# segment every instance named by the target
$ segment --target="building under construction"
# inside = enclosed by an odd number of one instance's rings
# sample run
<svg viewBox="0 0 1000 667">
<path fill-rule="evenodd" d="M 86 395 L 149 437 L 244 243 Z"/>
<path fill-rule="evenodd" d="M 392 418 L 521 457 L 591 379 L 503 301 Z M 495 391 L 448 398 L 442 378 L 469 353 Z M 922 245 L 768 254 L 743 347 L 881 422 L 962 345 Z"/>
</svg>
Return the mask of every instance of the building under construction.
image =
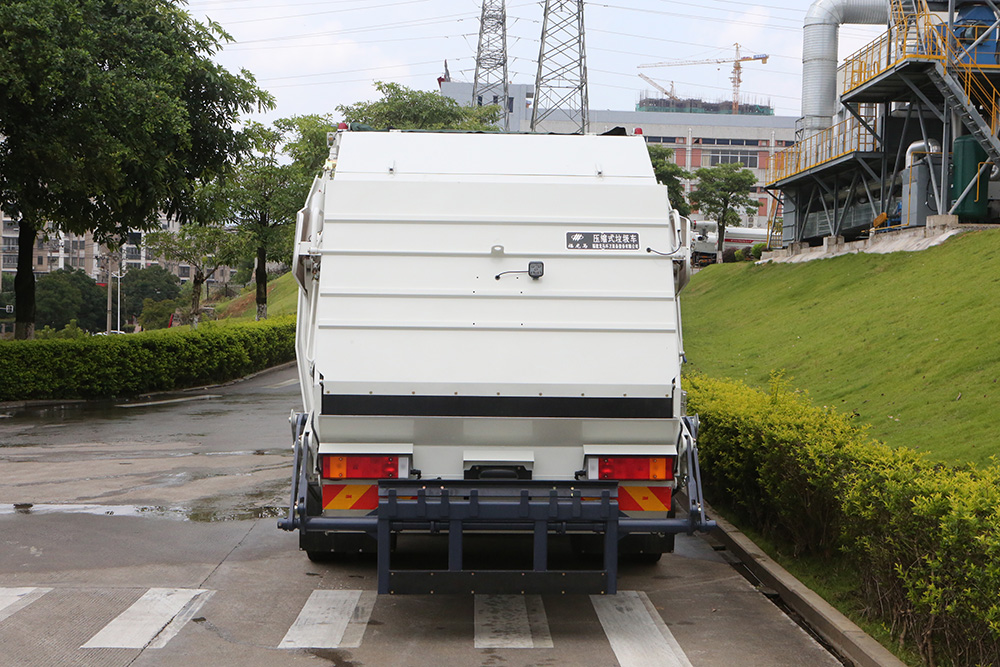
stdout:
<svg viewBox="0 0 1000 667">
<path fill-rule="evenodd" d="M 733 114 L 733 106 L 732 101 L 711 102 L 696 98 L 642 97 L 636 106 L 636 111 L 647 112 L 701 113 L 708 114 Z M 774 116 L 774 110 L 770 105 L 741 102 L 738 111 L 738 115 Z"/>
<path fill-rule="evenodd" d="M 767 177 L 769 189 L 780 191 L 784 199 L 782 242 L 819 245 L 826 236 L 851 240 L 884 230 L 917 227 L 955 222 L 994 222 L 1000 219 L 1000 187 L 990 179 L 1000 161 L 1000 141 L 997 136 L 1000 113 L 1000 56 L 1000 19 L 992 3 L 972 2 L 933 3 L 921 0 L 816 0 L 806 15 L 803 43 L 803 99 L 796 144 L 777 154 Z M 837 66 L 837 31 L 841 24 L 886 24 L 887 32 Z"/>
</svg>

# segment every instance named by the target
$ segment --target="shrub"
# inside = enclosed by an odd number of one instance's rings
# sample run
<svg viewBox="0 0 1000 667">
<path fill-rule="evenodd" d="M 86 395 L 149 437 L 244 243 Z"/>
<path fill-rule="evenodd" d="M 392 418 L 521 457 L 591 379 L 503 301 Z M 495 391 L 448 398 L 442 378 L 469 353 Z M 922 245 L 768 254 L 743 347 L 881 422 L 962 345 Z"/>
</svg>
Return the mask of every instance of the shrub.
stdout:
<svg viewBox="0 0 1000 667">
<path fill-rule="evenodd" d="M 766 245 L 765 243 L 754 243 L 751 249 L 751 255 L 754 260 L 761 260 L 762 253 L 765 249 Z"/>
<path fill-rule="evenodd" d="M 910 449 L 886 447 L 834 410 L 811 406 L 805 397 L 788 391 L 780 377 L 773 377 L 769 393 L 738 384 L 694 376 L 688 379 L 689 405 L 701 417 L 700 450 L 706 494 L 773 539 L 791 546 L 797 553 L 828 554 L 841 551 L 861 575 L 860 592 L 871 615 L 882 619 L 898 636 L 912 641 L 928 664 L 1000 664 L 1000 468 L 997 464 L 981 469 L 971 465 L 958 468 L 942 465 Z"/>
<path fill-rule="evenodd" d="M 66 339 L 87 338 L 91 335 L 87 331 L 80 328 L 77 324 L 76 319 L 72 319 L 61 329 L 54 329 L 47 325 L 36 331 L 35 334 L 36 339 L 44 340 L 45 339 Z"/>
<path fill-rule="evenodd" d="M 734 261 L 741 262 L 745 260 L 745 254 L 743 249 L 736 249 L 734 252 Z"/>
<path fill-rule="evenodd" d="M 259 322 L 232 324 L 204 324 L 197 330 L 160 330 L 128 335 L 105 336 L 65 340 L 0 341 L 0 400 L 91 398 L 122 396 L 215 383 L 235 378 L 294 359 L 294 317 L 285 317 Z"/>
<path fill-rule="evenodd" d="M 737 261 L 736 256 L 736 249 L 731 248 L 723 249 L 722 258 L 723 263 L 732 263 Z"/>
</svg>

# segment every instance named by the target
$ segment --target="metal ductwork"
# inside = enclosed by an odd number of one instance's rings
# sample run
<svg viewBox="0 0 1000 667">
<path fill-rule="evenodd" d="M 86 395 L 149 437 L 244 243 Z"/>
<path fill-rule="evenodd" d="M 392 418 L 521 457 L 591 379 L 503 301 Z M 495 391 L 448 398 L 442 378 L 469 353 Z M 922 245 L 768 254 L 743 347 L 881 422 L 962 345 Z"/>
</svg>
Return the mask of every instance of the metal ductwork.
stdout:
<svg viewBox="0 0 1000 667">
<path fill-rule="evenodd" d="M 815 0 L 806 14 L 803 31 L 803 52 L 802 105 L 803 129 L 806 135 L 830 127 L 838 106 L 836 79 L 838 59 L 838 38 L 839 26 L 843 24 L 888 24 L 889 9 L 887 0 Z"/>
</svg>

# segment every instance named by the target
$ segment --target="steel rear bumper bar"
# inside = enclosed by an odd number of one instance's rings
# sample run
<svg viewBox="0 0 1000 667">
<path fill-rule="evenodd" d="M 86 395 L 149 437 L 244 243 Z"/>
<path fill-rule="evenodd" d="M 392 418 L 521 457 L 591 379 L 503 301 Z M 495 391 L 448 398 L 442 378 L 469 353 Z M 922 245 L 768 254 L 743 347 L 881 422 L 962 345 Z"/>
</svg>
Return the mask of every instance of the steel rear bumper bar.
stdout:
<svg viewBox="0 0 1000 667">
<path fill-rule="evenodd" d="M 693 517 L 652 519 L 621 516 L 617 503 L 618 483 L 597 481 L 559 482 L 516 480 L 438 481 L 383 480 L 379 484 L 379 506 L 374 514 L 361 517 L 298 517 L 295 527 L 304 532 L 365 532 L 378 538 L 378 588 L 380 593 L 509 592 L 529 589 L 535 592 L 612 593 L 616 592 L 618 540 L 627 533 L 687 533 L 712 527 L 694 522 Z M 466 532 L 518 531 L 533 534 L 533 554 L 531 570 L 467 570 L 463 565 L 463 537 Z M 393 569 L 391 562 L 390 536 L 394 532 L 448 533 L 448 570 Z M 549 570 L 548 565 L 548 534 L 599 533 L 605 538 L 603 568 L 598 570 Z"/>
<path fill-rule="evenodd" d="M 278 528 L 309 534 L 340 532 L 368 533 L 377 539 L 378 587 L 379 593 L 416 593 L 473 591 L 483 593 L 507 593 L 529 589 L 534 592 L 615 593 L 617 589 L 617 558 L 619 537 L 631 533 L 689 533 L 710 530 L 716 524 L 704 516 L 696 445 L 697 419 L 684 418 L 681 436 L 686 456 L 689 500 L 686 517 L 653 519 L 622 516 L 618 506 L 618 483 L 614 481 L 466 480 L 383 480 L 379 482 L 379 507 L 372 515 L 347 517 L 309 516 L 306 511 L 306 471 L 308 456 L 301 437 L 305 421 L 304 415 L 292 421 L 296 445 L 292 485 L 292 501 L 287 517 L 278 521 Z M 531 570 L 474 571 L 463 568 L 463 532 L 519 531 L 533 533 L 533 566 Z M 407 531 L 448 534 L 448 570 L 394 570 L 391 566 L 391 535 Z M 553 571 L 548 569 L 548 535 L 589 532 L 604 535 L 604 567 L 600 570 Z"/>
</svg>

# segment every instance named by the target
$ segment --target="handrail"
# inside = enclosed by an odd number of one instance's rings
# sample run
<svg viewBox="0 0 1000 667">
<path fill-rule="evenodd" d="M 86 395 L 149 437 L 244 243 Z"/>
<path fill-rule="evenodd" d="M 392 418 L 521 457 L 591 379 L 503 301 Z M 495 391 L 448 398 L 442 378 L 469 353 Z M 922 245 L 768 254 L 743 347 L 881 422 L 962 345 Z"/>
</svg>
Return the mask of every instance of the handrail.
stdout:
<svg viewBox="0 0 1000 667">
<path fill-rule="evenodd" d="M 769 165 L 767 182 L 772 183 L 853 152 L 870 152 L 875 150 L 876 136 L 854 116 L 816 133 L 789 147 L 775 153 Z M 874 115 L 866 115 L 865 120 L 870 126 L 874 121 Z"/>
</svg>

